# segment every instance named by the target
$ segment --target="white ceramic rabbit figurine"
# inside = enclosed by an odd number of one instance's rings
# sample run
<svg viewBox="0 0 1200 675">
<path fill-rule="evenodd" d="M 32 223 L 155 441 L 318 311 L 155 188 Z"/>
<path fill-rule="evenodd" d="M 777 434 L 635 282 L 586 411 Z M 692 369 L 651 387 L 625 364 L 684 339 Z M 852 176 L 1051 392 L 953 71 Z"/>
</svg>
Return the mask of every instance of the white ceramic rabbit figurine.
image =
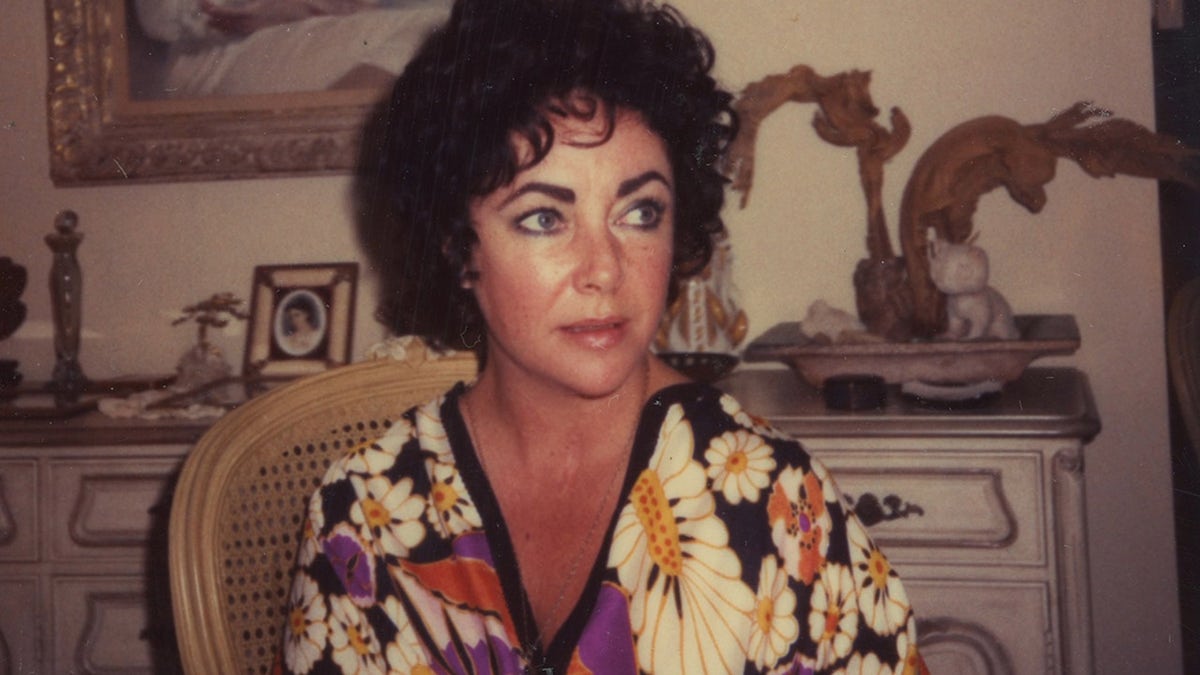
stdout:
<svg viewBox="0 0 1200 675">
<path fill-rule="evenodd" d="M 973 244 L 974 238 L 958 245 L 938 238 L 929 243 L 930 274 L 936 287 L 946 295 L 947 329 L 940 337 L 953 340 L 995 339 L 1010 340 L 1019 338 L 1010 306 L 1001 294 L 987 284 L 989 271 L 987 253 Z"/>
</svg>

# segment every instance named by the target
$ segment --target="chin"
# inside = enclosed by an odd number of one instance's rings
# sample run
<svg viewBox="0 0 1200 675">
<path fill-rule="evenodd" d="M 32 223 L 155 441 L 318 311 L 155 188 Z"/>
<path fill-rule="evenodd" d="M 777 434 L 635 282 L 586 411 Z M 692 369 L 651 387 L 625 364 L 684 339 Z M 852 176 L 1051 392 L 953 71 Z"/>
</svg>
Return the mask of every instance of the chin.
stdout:
<svg viewBox="0 0 1200 675">
<path fill-rule="evenodd" d="M 639 377 L 645 368 L 645 359 L 638 359 L 631 363 L 613 364 L 598 364 L 593 368 L 581 368 L 575 371 L 565 384 L 582 396 L 589 398 L 601 398 L 613 395 L 632 379 Z"/>
</svg>

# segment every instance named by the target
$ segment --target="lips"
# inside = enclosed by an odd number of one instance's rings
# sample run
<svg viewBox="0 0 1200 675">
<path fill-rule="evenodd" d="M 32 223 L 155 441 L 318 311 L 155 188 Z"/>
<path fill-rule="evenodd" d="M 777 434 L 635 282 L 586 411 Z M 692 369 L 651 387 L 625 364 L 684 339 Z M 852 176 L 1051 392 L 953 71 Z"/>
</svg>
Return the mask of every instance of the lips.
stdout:
<svg viewBox="0 0 1200 675">
<path fill-rule="evenodd" d="M 616 317 L 607 317 L 599 319 L 589 319 L 564 326 L 561 330 L 569 337 L 586 347 L 594 349 L 609 349 L 617 345 L 624 337 L 627 321 Z"/>
<path fill-rule="evenodd" d="M 578 322 L 567 326 L 563 329 L 572 333 L 583 333 L 598 330 L 605 330 L 623 327 L 625 321 L 617 318 L 604 318 L 606 319 L 588 320 Z"/>
</svg>

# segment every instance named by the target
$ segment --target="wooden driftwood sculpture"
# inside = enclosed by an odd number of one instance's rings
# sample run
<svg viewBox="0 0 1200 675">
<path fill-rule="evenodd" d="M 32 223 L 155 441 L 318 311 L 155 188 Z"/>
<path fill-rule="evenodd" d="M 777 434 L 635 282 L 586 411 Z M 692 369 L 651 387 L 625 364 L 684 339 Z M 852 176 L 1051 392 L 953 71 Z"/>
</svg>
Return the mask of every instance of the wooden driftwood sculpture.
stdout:
<svg viewBox="0 0 1200 675">
<path fill-rule="evenodd" d="M 735 105 L 743 127 L 730 151 L 727 167 L 733 189 L 742 193 L 741 206 L 747 203 L 754 176 L 754 149 L 759 125 L 771 112 L 788 102 L 815 102 L 820 108 L 812 123 L 819 137 L 832 144 L 856 148 L 861 183 L 867 203 L 867 257 L 860 261 L 853 276 L 858 314 L 870 332 L 895 342 L 934 337 L 946 331 L 945 298 L 930 279 L 928 245 L 933 238 L 961 244 L 972 235 L 974 215 L 981 196 L 999 187 L 1034 214 L 1046 204 L 1045 185 L 1054 178 L 1058 157 L 1069 157 L 1095 178 L 1120 174 L 1195 183 L 1186 162 L 1198 152 L 1088 103 L 1078 103 L 1044 123 L 1025 125 L 1002 116 L 985 116 L 957 125 L 932 144 L 918 160 L 905 188 L 900 215 L 901 258 L 896 256 L 890 243 L 881 197 L 884 164 L 903 148 L 910 135 L 910 123 L 898 108 L 891 109 L 891 131 L 874 122 L 879 112 L 870 99 L 868 72 L 851 71 L 824 78 L 802 64 L 785 73 L 769 76 L 747 86 Z"/>
<path fill-rule="evenodd" d="M 1175 141 L 1087 103 L 1078 103 L 1042 124 L 1023 125 L 1007 117 L 989 116 L 966 121 L 945 133 L 926 150 L 915 166 L 904 191 L 900 216 L 900 240 L 913 301 L 911 332 L 916 337 L 931 337 L 945 330 L 945 298 L 930 279 L 927 246 L 933 236 L 956 244 L 972 235 L 974 215 L 982 195 L 1003 186 L 1012 199 L 1032 213 L 1040 212 L 1047 200 L 1045 185 L 1054 178 L 1058 157 L 1073 159 L 1092 177 L 1126 175 L 1191 182 L 1184 163 L 1196 152 Z"/>
<path fill-rule="evenodd" d="M 820 107 L 813 120 L 813 127 L 820 138 L 834 145 L 855 148 L 858 161 L 860 180 L 867 206 L 867 257 L 859 262 L 854 274 L 858 312 L 861 320 L 871 332 L 892 339 L 907 339 L 912 302 L 906 281 L 903 261 L 896 256 L 890 240 L 882 198 L 884 164 L 906 146 L 912 127 L 899 107 L 890 110 L 891 131 L 874 121 L 881 111 L 874 105 L 869 92 L 871 73 L 854 70 L 827 77 L 817 75 L 809 66 L 797 65 L 785 74 L 769 76 L 746 87 L 736 103 L 741 128 L 728 156 L 733 189 L 742 192 L 741 207 L 748 203 L 754 168 L 754 149 L 759 125 L 772 112 L 787 102 L 813 102 Z"/>
</svg>

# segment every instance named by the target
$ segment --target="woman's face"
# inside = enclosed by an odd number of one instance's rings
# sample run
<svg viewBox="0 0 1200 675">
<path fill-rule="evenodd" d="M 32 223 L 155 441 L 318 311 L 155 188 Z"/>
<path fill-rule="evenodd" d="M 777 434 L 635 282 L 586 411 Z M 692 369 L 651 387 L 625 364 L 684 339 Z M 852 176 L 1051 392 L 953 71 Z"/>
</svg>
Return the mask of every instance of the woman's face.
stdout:
<svg viewBox="0 0 1200 675">
<path fill-rule="evenodd" d="M 543 161 L 517 174 L 513 182 L 471 202 L 470 213 L 478 238 L 469 266 L 479 275 L 471 284 L 487 324 L 489 339 L 488 368 L 498 375 L 594 398 L 615 393 L 646 367 L 649 347 L 665 305 L 673 255 L 674 179 L 663 141 L 634 113 L 618 110 L 610 139 L 600 144 L 606 122 L 602 114 L 591 121 L 570 119 L 555 124 L 555 142 Z"/>
<path fill-rule="evenodd" d="M 311 320 L 308 312 L 300 307 L 291 307 L 286 310 L 286 314 L 294 330 L 299 330 L 312 327 Z"/>
</svg>

